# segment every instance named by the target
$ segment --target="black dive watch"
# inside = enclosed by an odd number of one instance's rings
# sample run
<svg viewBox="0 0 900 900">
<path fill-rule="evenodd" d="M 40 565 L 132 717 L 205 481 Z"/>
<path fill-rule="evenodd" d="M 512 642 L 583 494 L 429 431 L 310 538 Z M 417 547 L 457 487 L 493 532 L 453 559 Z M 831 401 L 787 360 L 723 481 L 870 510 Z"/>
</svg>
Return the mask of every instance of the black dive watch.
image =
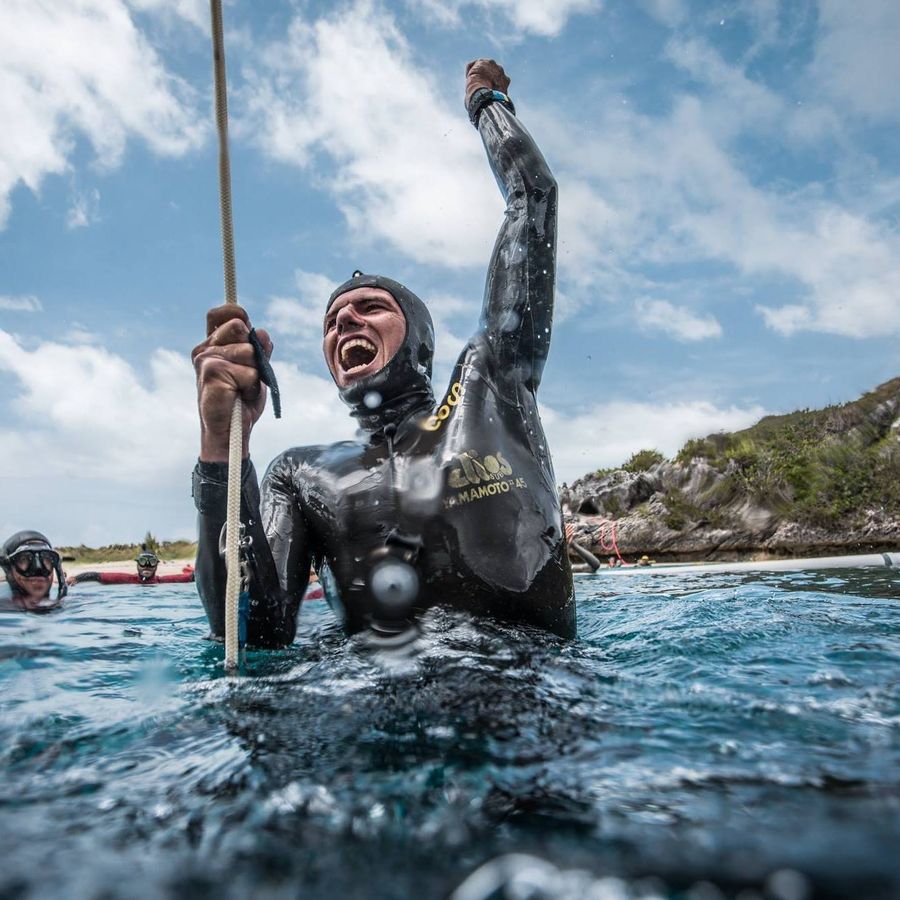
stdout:
<svg viewBox="0 0 900 900">
<path fill-rule="evenodd" d="M 481 88 L 472 93 L 467 103 L 467 110 L 470 120 L 475 127 L 477 127 L 481 111 L 488 105 L 495 102 L 499 102 L 506 106 L 515 116 L 515 107 L 510 97 L 501 91 L 488 88 Z"/>
</svg>

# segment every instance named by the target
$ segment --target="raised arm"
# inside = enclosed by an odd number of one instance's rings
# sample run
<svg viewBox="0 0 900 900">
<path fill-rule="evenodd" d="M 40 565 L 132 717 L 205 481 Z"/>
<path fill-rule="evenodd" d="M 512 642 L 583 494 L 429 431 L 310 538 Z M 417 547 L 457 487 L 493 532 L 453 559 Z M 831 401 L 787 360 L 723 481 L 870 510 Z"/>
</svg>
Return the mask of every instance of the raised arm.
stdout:
<svg viewBox="0 0 900 900">
<path fill-rule="evenodd" d="M 546 162 L 531 136 L 516 118 L 513 106 L 505 94 L 510 82 L 502 68 L 492 60 L 476 60 L 467 67 L 466 97 L 468 110 L 481 135 L 491 167 L 506 201 L 505 218 L 496 241 L 487 276 L 481 326 L 501 365 L 533 392 L 537 390 L 548 353 L 551 334 L 554 293 L 557 219 L 557 184 Z"/>
</svg>

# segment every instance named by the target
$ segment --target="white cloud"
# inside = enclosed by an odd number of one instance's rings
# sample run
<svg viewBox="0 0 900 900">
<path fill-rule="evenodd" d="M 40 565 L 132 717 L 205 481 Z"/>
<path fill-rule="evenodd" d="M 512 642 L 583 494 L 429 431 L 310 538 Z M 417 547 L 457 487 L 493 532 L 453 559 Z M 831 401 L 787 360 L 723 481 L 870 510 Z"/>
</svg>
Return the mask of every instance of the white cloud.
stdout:
<svg viewBox="0 0 900 900">
<path fill-rule="evenodd" d="M 195 115 L 195 99 L 187 84 L 166 71 L 160 58 L 134 24 L 123 0 L 82 0 L 78 3 L 36 3 L 31 0 L 6 0 L 0 7 L 0 120 L 14 124 L 0 144 L 0 227 L 8 217 L 10 192 L 20 183 L 37 192 L 45 175 L 66 172 L 77 138 L 83 137 L 91 144 L 102 166 L 117 165 L 129 136 L 142 139 L 158 154 L 178 155 L 199 144 L 203 136 L 205 117 Z"/>
<path fill-rule="evenodd" d="M 678 25 L 688 17 L 689 11 L 684 0 L 640 0 L 640 4 L 650 16 L 666 26 L 673 27 Z"/>
<path fill-rule="evenodd" d="M 757 305 L 756 310 L 763 316 L 766 326 L 786 336 L 810 327 L 811 311 L 806 307 L 794 304 L 790 304 L 777 308 L 770 307 L 763 305 Z"/>
<path fill-rule="evenodd" d="M 668 456 L 674 455 L 688 439 L 720 431 L 730 431 L 746 427 L 765 415 L 765 410 L 758 406 L 746 408 L 717 406 L 707 401 L 693 400 L 659 405 L 641 402 L 618 401 L 596 405 L 578 416 L 566 417 L 546 406 L 541 405 L 541 416 L 553 457 L 556 477 L 559 482 L 570 482 L 597 468 L 619 466 L 639 449 L 656 449 Z"/>
<path fill-rule="evenodd" d="M 433 74 L 415 62 L 413 52 L 390 18 L 363 0 L 347 9 L 311 24 L 295 18 L 283 43 L 259 49 L 258 58 L 265 61 L 251 77 L 243 95 L 250 111 L 241 133 L 252 133 L 268 155 L 288 163 L 308 167 L 321 153 L 337 166 L 337 174 L 320 176 L 334 195 L 357 241 L 386 240 L 415 261 L 450 266 L 484 265 L 503 214 L 503 203 L 490 174 L 479 139 L 462 112 L 461 105 L 451 111 Z"/>
<path fill-rule="evenodd" d="M 640 327 L 650 330 L 658 330 L 668 334 L 681 341 L 690 342 L 721 337 L 722 329 L 718 321 L 712 315 L 698 316 L 687 308 L 674 305 L 664 300 L 656 300 L 649 298 L 639 298 L 636 302 L 636 310 Z"/>
<path fill-rule="evenodd" d="M 71 206 L 67 214 L 66 224 L 69 229 L 84 227 L 94 224 L 100 219 L 99 209 L 100 205 L 100 192 L 95 188 L 87 191 L 76 191 L 73 196 Z"/>
<path fill-rule="evenodd" d="M 30 295 L 14 296 L 0 295 L 0 309 L 9 311 L 32 312 L 38 312 L 42 310 L 42 305 L 40 301 L 36 296 Z"/>
<path fill-rule="evenodd" d="M 584 13 L 600 9 L 600 0 L 556 0 L 552 4 L 542 0 L 499 0 L 478 0 L 478 5 L 484 8 L 489 8 L 499 4 L 507 13 L 513 22 L 515 27 L 524 32 L 531 32 L 538 35 L 549 37 L 557 35 L 563 28 L 570 17 L 578 13 Z"/>
<path fill-rule="evenodd" d="M 794 113 L 788 103 L 698 39 L 680 38 L 669 43 L 669 59 L 708 86 L 705 98 L 678 96 L 666 118 L 644 116 L 611 104 L 599 106 L 591 130 L 572 143 L 573 124 L 550 115 L 533 117 L 556 162 L 560 186 L 560 282 L 565 292 L 564 314 L 601 297 L 635 299 L 653 288 L 641 271 L 648 263 L 685 264 L 721 261 L 733 266 L 736 278 L 782 276 L 796 281 L 798 300 L 810 310 L 803 327 L 859 337 L 898 330 L 896 239 L 887 229 L 824 198 L 821 191 L 756 186 L 735 151 L 736 141 L 753 131 L 777 132 Z M 288 40 L 260 55 L 273 62 L 252 76 L 246 95 L 256 132 L 267 154 L 312 169 L 323 153 L 337 168 L 337 174 L 317 176 L 332 190 L 358 241 L 384 239 L 418 263 L 458 266 L 483 266 L 499 220 L 500 204 L 478 144 L 460 116 L 444 105 L 439 87 L 417 62 L 391 18 L 361 1 L 346 11 L 310 24 L 295 19 Z M 692 333 L 714 334 L 716 322 L 706 318 Z M 273 309 L 299 324 L 297 306 Z M 364 43 L 370 49 L 363 62 L 351 49 Z M 843 218 L 845 227 L 828 226 Z"/>
<path fill-rule="evenodd" d="M 205 0 L 127 0 L 128 5 L 137 11 L 167 15 L 186 20 L 206 32 L 210 27 L 210 18 L 209 3 Z"/>
<path fill-rule="evenodd" d="M 0 330 L 0 371 L 4 372 L 10 409 L 0 425 L 0 452 L 7 472 L 15 472 L 15 478 L 4 479 L 4 509 L 0 525 L 11 531 L 30 524 L 17 520 L 22 510 L 35 510 L 35 485 L 50 485 L 46 501 L 40 505 L 40 526 L 61 543 L 111 542 L 150 527 L 165 537 L 193 534 L 194 512 L 188 486 L 199 443 L 193 370 L 187 357 L 169 350 L 157 349 L 149 359 L 149 376 L 143 379 L 127 361 L 99 347 L 46 342 L 29 351 L 7 332 Z M 567 417 L 545 406 L 541 410 L 559 479 L 569 481 L 600 466 L 619 464 L 638 448 L 654 447 L 670 455 L 688 438 L 743 427 L 765 414 L 761 408 L 721 408 L 703 401 L 663 405 L 621 402 L 598 405 L 582 415 Z M 260 475 L 272 458 L 289 446 L 326 443 L 352 438 L 355 428 L 329 378 L 307 374 L 296 363 L 274 361 L 284 400 L 284 419 L 275 420 L 268 409 L 254 429 L 251 447 Z"/>
<path fill-rule="evenodd" d="M 706 131 L 730 137 L 744 129 L 751 123 L 754 128 L 772 128 L 785 113 L 786 101 L 762 83 L 751 78 L 742 67 L 727 63 L 715 49 L 702 39 L 688 38 L 672 38 L 667 47 L 667 55 L 674 64 L 712 92 L 709 96 L 704 93 L 704 100 L 714 107 L 706 123 Z"/>
<path fill-rule="evenodd" d="M 11 530 L 27 526 L 15 518 L 25 510 L 34 510 L 35 484 L 54 486 L 38 515 L 57 541 L 68 543 L 122 540 L 127 506 L 146 507 L 171 530 L 165 536 L 192 535 L 195 512 L 189 494 L 189 475 L 197 456 L 199 438 L 194 377 L 189 358 L 169 350 L 156 350 L 149 359 L 149 376 L 144 378 L 126 360 L 97 346 L 43 342 L 31 351 L 8 333 L 0 329 L 0 372 L 4 373 L 7 412 L 0 427 L 0 454 L 7 472 L 16 472 L 6 484 L 1 522 Z M 275 420 L 268 409 L 255 428 L 251 447 L 260 475 L 274 456 L 289 446 L 342 440 L 352 436 L 356 427 L 340 403 L 330 378 L 305 374 L 297 364 L 275 361 L 274 365 L 283 393 L 283 419 Z M 72 516 L 69 504 L 89 496 L 96 490 L 95 500 Z M 131 520 L 134 532 L 149 527 L 135 523 L 136 515 Z"/>
<path fill-rule="evenodd" d="M 9 373 L 5 380 L 15 386 L 7 392 L 7 402 L 21 424 L 14 432 L 7 423 L 0 438 L 4 456 L 25 480 L 43 474 L 48 477 L 105 477 L 125 483 L 145 472 L 169 471 L 188 450 L 188 435 L 193 432 L 192 371 L 182 358 L 169 351 L 158 351 L 150 360 L 150 384 L 143 384 L 134 370 L 123 359 L 99 347 L 46 342 L 28 351 L 9 334 L 0 330 L 0 369 Z M 166 422 L 165 430 L 153 427 L 153 422 Z"/>
<path fill-rule="evenodd" d="M 101 336 L 76 322 L 72 322 L 70 326 L 66 329 L 65 338 L 66 345 L 97 345 L 103 342 Z"/>
<path fill-rule="evenodd" d="M 434 389 L 438 395 L 449 379 L 453 368 L 465 344 L 475 331 L 479 321 L 480 303 L 444 293 L 430 293 L 422 298 L 427 302 L 435 327 Z"/>
<path fill-rule="evenodd" d="M 16 387 L 7 391 L 7 401 L 19 424 L 13 430 L 7 422 L 0 434 L 3 457 L 23 478 L 44 474 L 62 478 L 95 477 L 127 484 L 144 472 L 156 478 L 180 477 L 196 455 L 199 434 L 193 369 L 188 358 L 169 350 L 155 350 L 149 361 L 150 377 L 144 380 L 126 360 L 100 347 L 80 343 L 76 345 L 46 342 L 29 351 L 9 333 L 0 330 L 0 367 Z M 352 422 L 345 427 L 335 424 L 333 384 L 325 378 L 306 374 L 297 365 L 272 360 L 284 393 L 284 419 L 277 421 L 268 416 L 259 421 L 253 436 L 254 454 L 264 463 L 291 443 L 327 442 L 352 435 Z M 284 435 L 290 424 L 302 426 L 302 434 Z"/>
<path fill-rule="evenodd" d="M 297 346 L 306 351 L 321 356 L 322 333 L 325 304 L 327 299 L 340 282 L 320 273 L 313 273 L 298 269 L 294 274 L 299 297 L 273 297 L 267 306 L 265 316 L 267 326 L 271 326 L 273 341 L 283 336 L 291 346 Z"/>
<path fill-rule="evenodd" d="M 764 303 L 767 324 L 785 334 L 802 328 L 861 338 L 900 333 L 900 236 L 885 211 L 872 202 L 892 197 L 897 191 L 872 173 L 870 196 L 855 207 L 853 190 L 838 199 L 823 184 L 757 183 L 761 170 L 748 165 L 741 142 L 744 138 L 782 140 L 791 127 L 793 107 L 760 84 L 753 84 L 741 69 L 726 65 L 710 48 L 695 40 L 670 43 L 670 58 L 698 78 L 710 79 L 705 95 L 677 95 L 665 117 L 646 115 L 611 104 L 598 106 L 591 132 L 571 142 L 572 127 L 552 112 L 539 119 L 561 186 L 560 229 L 560 271 L 574 304 L 584 306 L 597 298 L 628 301 L 661 288 L 647 284 L 648 266 L 693 266 L 715 262 L 727 265 L 751 297 L 763 280 L 776 279 L 793 289 L 788 312 L 774 316 L 774 304 Z M 679 286 L 673 281 L 664 288 L 673 300 Z"/>
<path fill-rule="evenodd" d="M 598 10 L 601 5 L 600 0 L 524 0 L 410 0 L 410 6 L 422 9 L 443 24 L 458 27 L 465 23 L 471 25 L 471 21 L 464 18 L 473 7 L 487 13 L 505 18 L 516 31 L 525 34 L 529 33 L 544 37 L 554 37 L 559 34 L 573 15 Z"/>
<path fill-rule="evenodd" d="M 814 60 L 810 73 L 812 83 L 824 89 L 840 107 L 842 115 L 869 117 L 876 120 L 896 120 L 900 114 L 896 98 L 896 86 L 900 81 L 900 54 L 896 51 L 900 43 L 900 5 L 894 0 L 869 0 L 863 3 L 849 4 L 840 0 L 820 0 L 818 7 L 819 31 Z"/>
</svg>

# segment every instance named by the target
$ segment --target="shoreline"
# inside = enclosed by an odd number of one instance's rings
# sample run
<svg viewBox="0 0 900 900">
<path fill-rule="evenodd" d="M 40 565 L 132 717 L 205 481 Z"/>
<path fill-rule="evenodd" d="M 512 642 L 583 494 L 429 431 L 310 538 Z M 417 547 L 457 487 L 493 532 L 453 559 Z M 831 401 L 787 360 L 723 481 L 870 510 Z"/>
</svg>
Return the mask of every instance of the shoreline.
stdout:
<svg viewBox="0 0 900 900">
<path fill-rule="evenodd" d="M 117 560 L 119 561 L 91 562 L 80 563 L 76 561 L 71 563 L 63 562 L 62 566 L 67 575 L 75 575 L 88 571 L 129 572 L 136 572 L 136 565 L 134 560 Z M 194 565 L 194 558 L 182 558 L 178 559 L 166 560 L 161 559 L 157 571 L 158 575 L 167 575 L 181 573 L 185 567 Z"/>
<path fill-rule="evenodd" d="M 89 571 L 124 572 L 136 572 L 136 566 L 134 560 L 117 560 L 104 562 L 63 562 L 62 567 L 67 577 Z M 165 575 L 180 574 L 186 566 L 194 566 L 194 557 L 165 560 L 160 560 L 156 575 Z M 5 574 L 0 570 L 0 582 L 6 582 Z"/>
<path fill-rule="evenodd" d="M 842 533 L 791 523 L 771 524 L 756 531 L 746 528 L 715 526 L 707 522 L 675 530 L 665 525 L 663 521 L 634 511 L 616 519 L 594 514 L 574 513 L 565 518 L 574 528 L 574 539 L 602 561 L 619 553 L 630 563 L 645 555 L 662 564 L 707 563 L 759 563 L 854 555 L 900 552 L 900 519 L 892 519 L 880 528 L 849 530 Z"/>
</svg>

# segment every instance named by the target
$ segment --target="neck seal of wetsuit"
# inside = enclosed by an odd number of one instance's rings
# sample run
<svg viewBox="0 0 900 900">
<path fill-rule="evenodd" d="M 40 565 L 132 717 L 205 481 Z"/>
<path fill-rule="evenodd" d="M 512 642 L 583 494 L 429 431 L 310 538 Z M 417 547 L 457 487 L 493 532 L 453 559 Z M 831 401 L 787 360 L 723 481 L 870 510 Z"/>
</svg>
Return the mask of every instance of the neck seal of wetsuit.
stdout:
<svg viewBox="0 0 900 900">
<path fill-rule="evenodd" d="M 376 373 L 357 380 L 347 388 L 339 390 L 339 394 L 363 429 L 374 434 L 382 433 L 386 425 L 399 425 L 413 414 L 434 408 L 434 398 L 431 381 L 432 363 L 434 352 L 434 329 L 431 316 L 423 301 L 403 285 L 387 277 L 357 272 L 333 292 L 328 301 L 326 312 L 340 295 L 360 287 L 378 287 L 393 295 L 406 318 L 406 334 L 403 342 L 388 364 Z"/>
<path fill-rule="evenodd" d="M 61 557 L 53 548 L 46 536 L 36 531 L 30 530 L 24 530 L 15 533 L 6 540 L 0 549 L 0 566 L 4 571 L 11 591 L 15 594 L 21 594 L 17 582 L 11 577 L 12 559 L 16 554 L 22 551 L 48 551 L 54 555 L 54 569 L 57 580 L 57 606 L 66 595 L 68 589 L 61 563 Z"/>
</svg>

